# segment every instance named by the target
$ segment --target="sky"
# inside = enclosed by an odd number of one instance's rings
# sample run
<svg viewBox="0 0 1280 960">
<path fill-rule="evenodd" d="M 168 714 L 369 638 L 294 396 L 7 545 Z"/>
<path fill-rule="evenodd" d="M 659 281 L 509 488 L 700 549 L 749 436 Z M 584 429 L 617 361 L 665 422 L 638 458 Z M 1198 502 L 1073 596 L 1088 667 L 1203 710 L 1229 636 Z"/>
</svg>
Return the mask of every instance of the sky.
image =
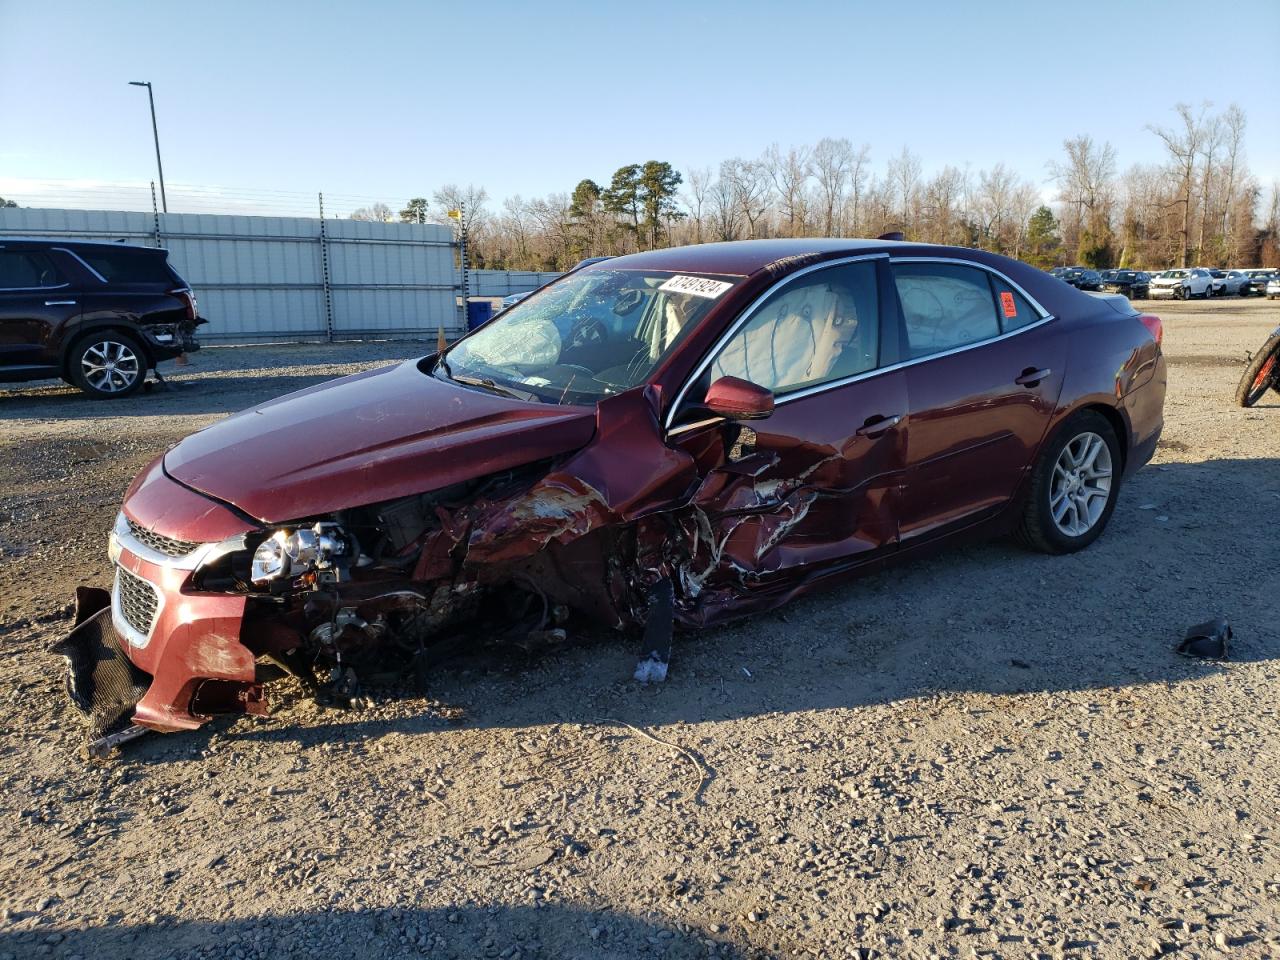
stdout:
<svg viewBox="0 0 1280 960">
<path fill-rule="evenodd" d="M 1145 125 L 1171 123 L 1175 102 L 1239 104 L 1248 114 L 1247 160 L 1266 185 L 1280 178 L 1280 53 L 1271 39 L 1280 17 L 1278 0 L 1244 0 L 1207 18 L 1200 2 L 914 2 L 701 2 L 443 3 L 400 0 L 180 3 L 146 0 L 0 0 L 0 195 L 47 205 L 48 196 L 148 202 L 156 165 L 145 92 L 127 81 L 153 82 L 166 182 L 193 210 L 240 203 L 282 212 L 324 189 L 333 207 L 382 200 L 394 208 L 445 183 L 484 185 L 492 199 L 570 191 L 585 176 L 605 184 L 620 165 L 658 158 L 683 171 L 831 136 L 869 143 L 876 171 L 905 145 L 920 157 L 926 174 L 948 164 L 979 170 L 1001 161 L 1049 192 L 1047 168 L 1066 137 L 1084 133 L 1115 145 L 1121 167 L 1161 161 L 1161 145 Z"/>
</svg>

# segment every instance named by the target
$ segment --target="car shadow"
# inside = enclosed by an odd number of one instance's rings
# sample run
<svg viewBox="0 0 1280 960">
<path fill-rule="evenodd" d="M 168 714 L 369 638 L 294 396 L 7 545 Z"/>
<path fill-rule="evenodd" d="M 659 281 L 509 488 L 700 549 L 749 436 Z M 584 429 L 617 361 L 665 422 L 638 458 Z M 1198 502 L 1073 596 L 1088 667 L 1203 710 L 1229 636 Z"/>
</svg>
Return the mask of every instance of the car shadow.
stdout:
<svg viewBox="0 0 1280 960">
<path fill-rule="evenodd" d="M 75 927 L 46 923 L 26 929 L 9 928 L 0 933 L 0 955 L 92 958 L 99 960 L 152 957 L 262 956 L 279 955 L 312 957 L 489 956 L 542 956 L 573 960 L 609 960 L 654 954 L 669 958 L 705 958 L 711 943 L 717 957 L 740 958 L 747 956 L 724 935 L 692 927 L 668 926 L 616 911 L 550 903 L 533 906 L 502 904 L 421 908 L 406 903 L 395 907 L 344 907 L 345 891 L 336 905 L 313 910 L 236 919 L 195 921 L 163 916 L 150 923 L 119 923 Z M 14 916 L 19 925 L 27 917 Z"/>
<path fill-rule="evenodd" d="M 266 719 L 219 720 L 220 736 L 239 741 L 288 741 L 306 745 L 462 728 L 510 728 L 619 720 L 635 725 L 698 723 L 769 714 L 851 709 L 962 692 L 987 694 L 991 710 L 1026 693 L 1097 690 L 1100 697 L 1123 701 L 1126 687 L 1192 682 L 1280 656 L 1280 639 L 1274 631 L 1274 598 L 1280 594 L 1280 565 L 1275 564 L 1274 537 L 1258 526 L 1280 512 L 1280 459 L 1236 460 L 1150 465 L 1127 483 L 1105 536 L 1083 552 L 1056 557 L 1030 553 L 1003 541 L 951 550 L 809 595 L 779 610 L 708 631 L 678 634 L 667 682 L 646 687 L 631 679 L 639 650 L 613 634 L 579 636 L 574 643 L 541 655 L 470 655 L 437 667 L 423 696 L 407 688 L 373 687 L 368 711 L 318 710 L 296 689 L 275 694 L 275 713 Z M 1174 652 L 1188 626 L 1226 615 L 1235 630 L 1228 663 L 1189 659 Z M 165 763 L 189 748 L 158 737 L 138 741 L 131 756 L 142 763 Z"/>
</svg>

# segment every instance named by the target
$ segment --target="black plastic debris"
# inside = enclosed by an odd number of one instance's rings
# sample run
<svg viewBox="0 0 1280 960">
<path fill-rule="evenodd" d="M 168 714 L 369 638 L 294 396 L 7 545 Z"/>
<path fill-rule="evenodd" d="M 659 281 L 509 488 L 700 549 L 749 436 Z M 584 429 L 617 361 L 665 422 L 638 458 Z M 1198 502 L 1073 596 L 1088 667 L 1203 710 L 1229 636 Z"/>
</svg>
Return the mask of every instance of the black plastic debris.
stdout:
<svg viewBox="0 0 1280 960">
<path fill-rule="evenodd" d="M 641 650 L 642 657 L 635 670 L 634 678 L 642 684 L 661 683 L 666 679 L 674 635 L 674 592 L 671 580 L 664 578 L 653 585 L 650 591 L 648 609 Z"/>
<path fill-rule="evenodd" d="M 49 646 L 49 651 L 67 659 L 66 687 L 72 701 L 88 720 L 87 747 L 91 754 L 96 754 L 95 745 L 104 741 L 115 742 L 133 737 L 119 735 L 126 731 L 133 733 L 131 722 L 135 706 L 149 688 L 151 678 L 132 664 L 124 655 L 119 637 L 111 621 L 110 596 L 104 589 L 77 588 L 75 625 L 66 637 Z"/>
<path fill-rule="evenodd" d="M 1229 642 L 1232 638 L 1232 630 L 1226 618 L 1220 617 L 1188 628 L 1185 635 L 1176 648 L 1176 652 L 1180 655 L 1202 659 L 1225 660 L 1229 657 Z"/>
</svg>

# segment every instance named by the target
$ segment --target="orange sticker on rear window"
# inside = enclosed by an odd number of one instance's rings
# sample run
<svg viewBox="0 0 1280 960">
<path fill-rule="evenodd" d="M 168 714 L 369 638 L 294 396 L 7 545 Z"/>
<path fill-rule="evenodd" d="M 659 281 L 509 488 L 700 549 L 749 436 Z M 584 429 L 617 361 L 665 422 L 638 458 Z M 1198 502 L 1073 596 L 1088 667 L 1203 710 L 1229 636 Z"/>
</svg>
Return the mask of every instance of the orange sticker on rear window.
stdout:
<svg viewBox="0 0 1280 960">
<path fill-rule="evenodd" d="M 1000 297 L 1003 314 L 1005 318 L 1016 318 L 1017 314 L 1017 308 L 1013 294 L 1009 291 L 1000 291 Z"/>
</svg>

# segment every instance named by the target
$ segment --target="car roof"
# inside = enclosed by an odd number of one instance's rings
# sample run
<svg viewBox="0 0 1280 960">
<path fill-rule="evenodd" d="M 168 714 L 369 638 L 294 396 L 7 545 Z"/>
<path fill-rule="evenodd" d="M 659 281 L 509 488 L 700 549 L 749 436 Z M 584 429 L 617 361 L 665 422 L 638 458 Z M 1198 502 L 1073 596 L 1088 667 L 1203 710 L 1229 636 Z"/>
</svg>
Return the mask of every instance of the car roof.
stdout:
<svg viewBox="0 0 1280 960">
<path fill-rule="evenodd" d="M 783 238 L 721 242 L 660 249 L 622 256 L 609 261 L 603 269 L 634 269 L 671 270 L 728 275 L 750 276 L 762 270 L 791 263 L 798 259 L 823 259 L 845 253 L 856 254 L 902 251 L 931 245 L 894 241 L 835 238 Z M 959 255 L 971 255 L 974 251 L 964 248 L 954 248 Z M 953 248 L 935 247 L 939 251 L 949 251 Z"/>
</svg>

